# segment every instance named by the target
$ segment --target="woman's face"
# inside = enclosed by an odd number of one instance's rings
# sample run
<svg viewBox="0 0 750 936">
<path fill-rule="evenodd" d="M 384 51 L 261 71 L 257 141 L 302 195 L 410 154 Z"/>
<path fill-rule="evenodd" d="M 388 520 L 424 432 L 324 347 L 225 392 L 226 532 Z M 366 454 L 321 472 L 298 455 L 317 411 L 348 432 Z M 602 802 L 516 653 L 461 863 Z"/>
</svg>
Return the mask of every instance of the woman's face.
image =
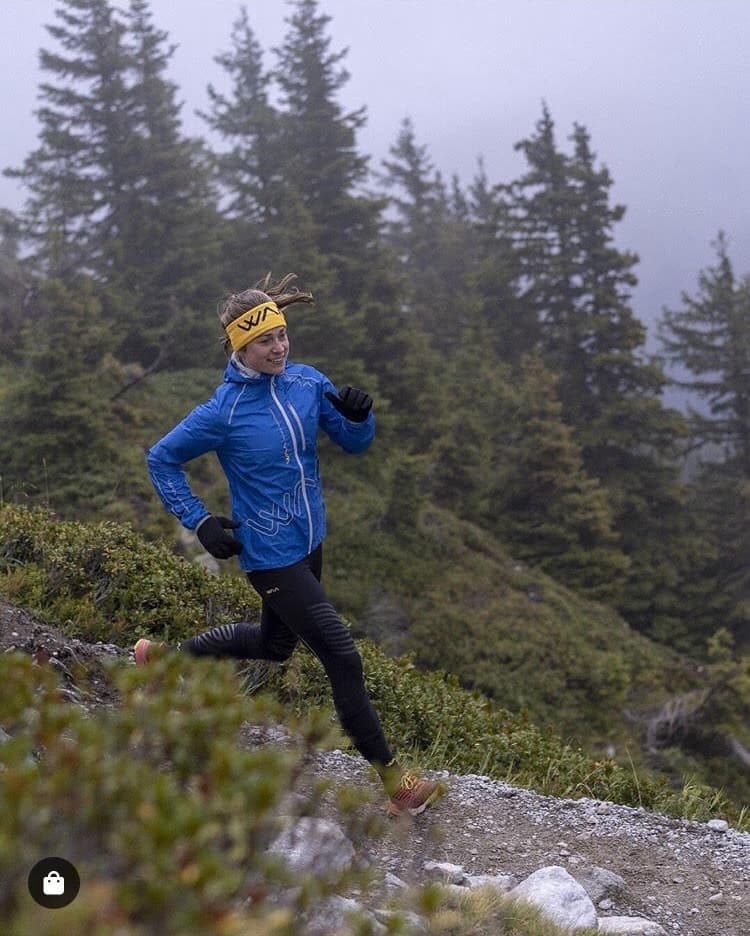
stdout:
<svg viewBox="0 0 750 936">
<path fill-rule="evenodd" d="M 237 354 L 241 362 L 246 366 L 264 374 L 281 374 L 284 370 L 289 351 L 289 341 L 286 326 L 282 325 L 263 334 L 243 347 Z"/>
</svg>

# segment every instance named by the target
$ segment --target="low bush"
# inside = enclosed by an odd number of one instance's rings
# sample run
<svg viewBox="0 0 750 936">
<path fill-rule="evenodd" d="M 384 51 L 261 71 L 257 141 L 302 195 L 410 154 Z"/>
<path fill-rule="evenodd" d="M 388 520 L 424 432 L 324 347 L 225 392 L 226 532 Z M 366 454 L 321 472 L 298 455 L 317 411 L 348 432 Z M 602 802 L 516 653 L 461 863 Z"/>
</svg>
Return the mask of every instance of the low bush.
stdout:
<svg viewBox="0 0 750 936">
<path fill-rule="evenodd" d="M 247 751 L 237 744 L 237 733 L 243 722 L 262 723 L 280 715 L 264 702 L 240 694 L 228 663 L 216 662 L 217 678 L 206 680 L 199 661 L 172 658 L 158 661 L 146 670 L 120 666 L 114 674 L 122 704 L 90 714 L 60 697 L 57 676 L 51 668 L 34 664 L 30 658 L 14 653 L 0 657 L 0 720 L 5 732 L 0 749 L 0 801 L 4 804 L 0 835 L 0 916 L 6 936 L 68 932 L 95 936 L 149 933 L 178 934 L 292 933 L 300 904 L 280 910 L 273 897 L 293 882 L 306 906 L 352 883 L 353 871 L 340 872 L 327 880 L 298 876 L 292 881 L 282 863 L 267 852 L 282 801 L 295 786 L 308 751 L 324 736 L 319 719 L 293 725 L 300 744 L 292 748 L 269 745 Z M 85 886 L 73 904 L 52 913 L 32 903 L 26 889 L 28 871 L 41 857 L 64 854 L 76 867 Z"/>
<path fill-rule="evenodd" d="M 58 520 L 47 510 L 5 505 L 0 509 L 0 592 L 50 622 L 64 627 L 69 634 L 85 639 L 126 643 L 141 635 L 152 634 L 168 640 L 183 638 L 201 627 L 257 616 L 259 600 L 242 577 L 212 575 L 201 567 L 169 552 L 162 544 L 148 542 L 128 526 L 114 522 L 84 523 Z"/>
</svg>

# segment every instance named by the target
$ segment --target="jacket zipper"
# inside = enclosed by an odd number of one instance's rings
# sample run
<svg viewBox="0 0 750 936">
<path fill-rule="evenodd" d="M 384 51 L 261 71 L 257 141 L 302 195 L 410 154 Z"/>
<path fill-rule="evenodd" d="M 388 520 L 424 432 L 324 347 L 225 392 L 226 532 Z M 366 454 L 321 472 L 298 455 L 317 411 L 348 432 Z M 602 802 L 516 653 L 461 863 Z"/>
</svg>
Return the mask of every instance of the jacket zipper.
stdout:
<svg viewBox="0 0 750 936">
<path fill-rule="evenodd" d="M 283 418 L 291 437 L 295 460 L 296 460 L 300 474 L 302 485 L 302 496 L 305 506 L 308 522 L 308 555 L 312 550 L 312 545 L 313 529 L 311 509 L 309 503 L 306 487 L 306 480 L 303 466 L 299 454 L 296 436 L 292 425 L 276 393 L 275 381 L 275 377 L 272 377 L 270 383 L 270 389 L 273 400 Z"/>
</svg>

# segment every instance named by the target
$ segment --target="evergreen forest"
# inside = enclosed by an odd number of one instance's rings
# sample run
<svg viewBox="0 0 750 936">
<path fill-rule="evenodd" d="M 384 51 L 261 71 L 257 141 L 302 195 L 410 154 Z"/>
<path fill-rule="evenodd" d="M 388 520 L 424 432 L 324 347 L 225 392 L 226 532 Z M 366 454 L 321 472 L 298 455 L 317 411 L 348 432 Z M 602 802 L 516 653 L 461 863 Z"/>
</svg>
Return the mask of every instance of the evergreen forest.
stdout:
<svg viewBox="0 0 750 936">
<path fill-rule="evenodd" d="M 710 263 L 659 321 L 659 353 L 646 351 L 646 328 L 633 305 L 639 258 L 614 239 L 627 206 L 612 203 L 613 180 L 584 123 L 561 129 L 544 102 L 516 146 L 524 165 L 517 179 L 490 179 L 480 158 L 469 185 L 441 173 L 408 115 L 380 166 L 357 146 L 367 109 L 345 111 L 339 94 L 350 76 L 317 0 L 291 1 L 282 44 L 267 52 L 243 6 L 215 59 L 227 75 L 225 91 L 209 85 L 205 140 L 182 132 L 180 90 L 168 75 L 173 47 L 144 0 L 60 0 L 41 55 L 37 144 L 21 164 L 3 170 L 23 184 L 24 207 L 0 213 L 0 509 L 45 508 L 62 522 L 122 524 L 190 561 L 202 559 L 201 547 L 163 509 L 145 473 L 145 450 L 217 386 L 224 363 L 216 305 L 223 295 L 290 272 L 316 302 L 288 311 L 293 360 L 314 364 L 335 382 L 365 388 L 374 398 L 379 434 L 367 454 L 352 459 L 321 443 L 329 515 L 325 583 L 332 600 L 360 636 L 392 655 L 411 654 L 419 669 L 447 671 L 465 687 L 553 729 L 596 755 L 644 763 L 681 785 L 690 777 L 722 787 L 739 804 L 750 801 L 750 272 L 733 268 L 725 232 L 717 231 Z M 230 510 L 219 464 L 207 457 L 189 466 L 191 482 L 215 514 Z M 12 600 L 14 567 L 0 555 L 0 591 Z M 224 563 L 215 574 L 237 588 L 240 571 Z M 676 384 L 688 403 L 679 411 L 664 401 Z"/>
</svg>

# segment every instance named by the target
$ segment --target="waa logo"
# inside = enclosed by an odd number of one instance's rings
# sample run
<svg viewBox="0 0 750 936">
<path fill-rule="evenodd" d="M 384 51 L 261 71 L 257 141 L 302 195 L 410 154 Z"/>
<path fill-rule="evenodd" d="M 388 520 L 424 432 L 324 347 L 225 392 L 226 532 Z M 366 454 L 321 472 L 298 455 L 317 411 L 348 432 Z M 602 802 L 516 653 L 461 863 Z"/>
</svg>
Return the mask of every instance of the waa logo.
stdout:
<svg viewBox="0 0 750 936">
<path fill-rule="evenodd" d="M 249 317 L 237 322 L 237 328 L 246 332 L 250 331 L 261 323 L 265 321 L 269 313 L 275 315 L 281 314 L 278 310 L 269 305 L 260 308 Z"/>
</svg>

